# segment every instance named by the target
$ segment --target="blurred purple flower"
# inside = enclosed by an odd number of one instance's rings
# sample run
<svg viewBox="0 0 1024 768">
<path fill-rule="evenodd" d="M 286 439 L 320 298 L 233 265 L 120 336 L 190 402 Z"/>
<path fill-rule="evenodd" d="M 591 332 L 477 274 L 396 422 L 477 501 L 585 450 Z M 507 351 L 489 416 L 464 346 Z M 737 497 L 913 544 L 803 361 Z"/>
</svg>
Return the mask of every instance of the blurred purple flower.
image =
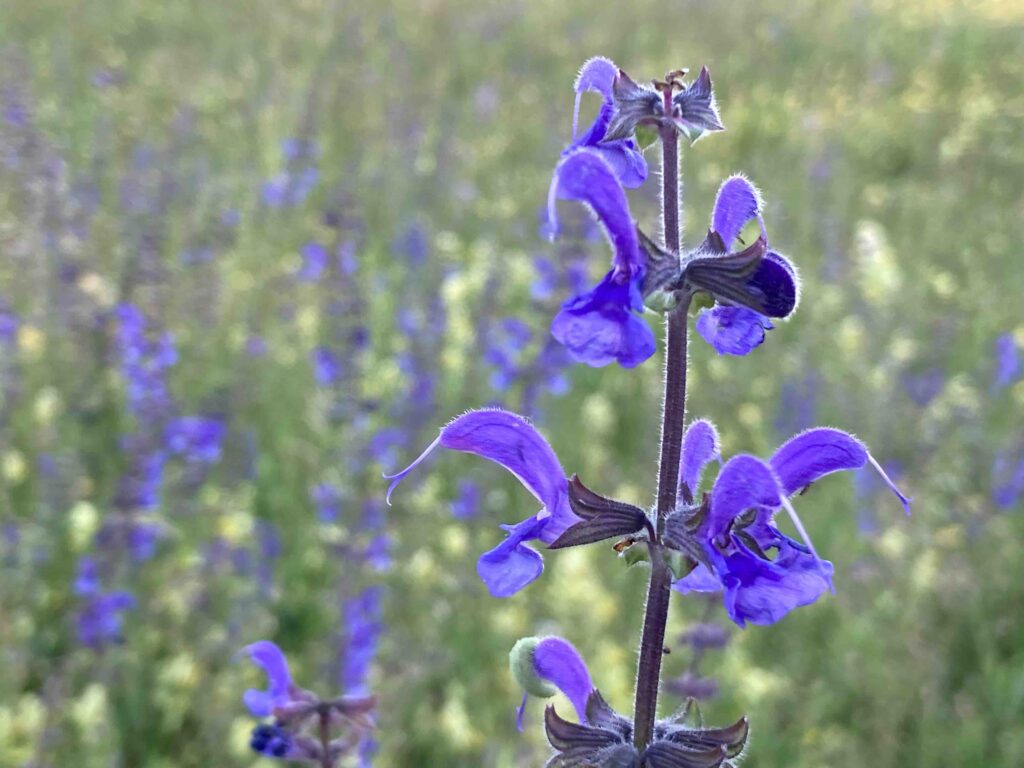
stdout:
<svg viewBox="0 0 1024 768">
<path fill-rule="evenodd" d="M 183 458 L 190 463 L 209 464 L 216 463 L 221 457 L 223 443 L 227 429 L 223 419 L 201 416 L 187 416 L 173 419 L 168 423 L 165 434 L 167 448 L 171 453 Z"/>
<path fill-rule="evenodd" d="M 343 649 L 343 663 L 340 681 L 343 689 L 347 695 L 364 695 L 370 692 L 367 683 L 368 672 L 375 656 L 383 625 L 381 618 L 381 602 L 383 594 L 383 588 L 379 586 L 370 586 L 355 597 L 345 601 L 342 607 L 343 627 L 345 638 Z"/>
<path fill-rule="evenodd" d="M 321 277 L 328 265 L 329 259 L 329 254 L 325 246 L 313 241 L 305 243 L 299 251 L 303 261 L 301 266 L 296 274 L 296 278 L 301 281 L 315 281 Z"/>
<path fill-rule="evenodd" d="M 452 514 L 456 519 L 465 520 L 471 519 L 478 514 L 481 501 L 480 487 L 472 480 L 464 479 L 459 482 L 458 492 L 451 505 Z"/>
<path fill-rule="evenodd" d="M 315 381 L 319 386 L 327 387 L 336 383 L 342 374 L 342 364 L 337 355 L 330 349 L 324 346 L 317 346 L 312 353 L 312 359 Z"/>
<path fill-rule="evenodd" d="M 997 337 L 995 344 L 995 373 L 993 381 L 994 388 L 1000 389 L 1008 386 L 1021 376 L 1021 368 L 1020 353 L 1013 335 L 1009 333 L 1004 333 Z"/>
<path fill-rule="evenodd" d="M 297 690 L 292 680 L 287 661 L 279 647 L 270 641 L 258 641 L 242 649 L 242 653 L 266 673 L 269 687 L 265 690 L 249 689 L 243 694 L 243 702 L 255 717 L 267 717 L 273 714 L 275 710 L 293 701 Z"/>
<path fill-rule="evenodd" d="M 310 495 L 316 509 L 319 520 L 324 523 L 331 523 L 336 522 L 340 514 L 341 496 L 340 492 L 334 485 L 327 483 L 320 483 L 313 488 Z"/>
<path fill-rule="evenodd" d="M 18 317 L 6 304 L 1 298 L 0 301 L 0 343 L 5 344 L 15 342 L 20 325 L 20 321 Z"/>
</svg>

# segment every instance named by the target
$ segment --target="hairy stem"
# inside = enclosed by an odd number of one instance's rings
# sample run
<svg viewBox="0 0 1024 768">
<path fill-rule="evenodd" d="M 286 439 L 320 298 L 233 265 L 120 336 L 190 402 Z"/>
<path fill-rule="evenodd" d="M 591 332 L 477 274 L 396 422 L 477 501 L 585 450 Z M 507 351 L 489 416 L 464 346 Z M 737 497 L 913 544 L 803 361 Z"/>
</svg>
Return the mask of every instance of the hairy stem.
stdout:
<svg viewBox="0 0 1024 768">
<path fill-rule="evenodd" d="M 688 314 L 690 299 L 688 295 L 682 295 L 678 306 L 669 314 L 666 325 L 665 392 L 662 416 L 656 527 L 659 540 L 650 542 L 651 576 L 648 591 L 638 665 L 634 712 L 634 744 L 641 752 L 651 742 L 656 718 L 662 659 L 670 599 L 672 574 L 664 558 L 664 548 L 659 541 L 665 518 L 676 506 L 680 455 L 685 415 Z M 675 129 L 662 128 L 662 211 L 665 249 L 678 255 L 680 246 L 678 149 Z M 666 110 L 671 111 L 671 90 L 665 93 Z"/>
</svg>

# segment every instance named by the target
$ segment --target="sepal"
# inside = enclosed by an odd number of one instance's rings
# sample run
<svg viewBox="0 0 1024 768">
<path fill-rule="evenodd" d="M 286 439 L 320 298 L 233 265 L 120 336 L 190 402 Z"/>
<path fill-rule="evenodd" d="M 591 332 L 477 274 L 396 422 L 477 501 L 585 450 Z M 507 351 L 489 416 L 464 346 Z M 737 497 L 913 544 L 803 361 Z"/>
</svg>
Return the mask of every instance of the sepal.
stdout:
<svg viewBox="0 0 1024 768">
<path fill-rule="evenodd" d="M 763 314 L 768 314 L 769 308 L 764 294 L 750 290 L 750 279 L 756 272 L 767 252 L 767 242 L 762 234 L 748 247 L 736 253 L 724 254 L 725 248 L 720 237 L 715 232 L 709 232 L 704 244 L 684 259 L 681 282 L 695 292 L 704 292 L 718 300 L 747 307 Z"/>
<path fill-rule="evenodd" d="M 570 506 L 581 521 L 569 527 L 565 532 L 549 545 L 550 550 L 593 543 L 638 532 L 646 526 L 650 527 L 649 519 L 644 511 L 632 505 L 603 497 L 587 488 L 575 474 L 568 480 L 568 494 Z"/>
<path fill-rule="evenodd" d="M 620 69 L 613 84 L 612 97 L 615 112 L 604 136 L 604 142 L 632 138 L 636 130 L 642 126 L 655 126 L 661 123 L 664 115 L 664 104 L 662 95 L 650 87 L 637 84 L 630 76 Z"/>
</svg>

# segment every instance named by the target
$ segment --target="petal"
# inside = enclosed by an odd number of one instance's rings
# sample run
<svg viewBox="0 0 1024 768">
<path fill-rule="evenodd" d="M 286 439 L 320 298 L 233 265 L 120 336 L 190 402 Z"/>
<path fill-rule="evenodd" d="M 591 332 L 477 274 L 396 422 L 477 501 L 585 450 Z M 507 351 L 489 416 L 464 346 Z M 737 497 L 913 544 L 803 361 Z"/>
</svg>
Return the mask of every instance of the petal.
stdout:
<svg viewBox="0 0 1024 768">
<path fill-rule="evenodd" d="M 606 100 L 612 100 L 614 81 L 618 74 L 618 67 L 610 60 L 604 57 L 593 57 L 585 62 L 581 68 L 574 83 L 574 89 L 577 94 L 587 91 L 595 91 L 601 93 Z"/>
<path fill-rule="evenodd" d="M 443 428 L 439 439 L 442 447 L 477 455 L 499 464 L 514 474 L 520 481 L 543 505 L 545 510 L 539 517 L 555 516 L 577 521 L 568 504 L 566 476 L 550 444 L 524 417 L 499 409 L 482 409 L 468 412 L 458 417 Z"/>
<path fill-rule="evenodd" d="M 710 421 L 701 419 L 691 423 L 687 429 L 682 443 L 679 476 L 680 490 L 686 489 L 684 495 L 690 502 L 695 498 L 703 471 L 707 463 L 720 454 L 718 431 Z"/>
<path fill-rule="evenodd" d="M 265 692 L 254 689 L 248 689 L 243 694 L 243 702 L 253 716 L 259 718 L 267 717 L 271 715 L 277 704 L 275 697 Z"/>
<path fill-rule="evenodd" d="M 493 597 L 510 597 L 539 577 L 544 569 L 543 558 L 538 552 L 522 543 L 535 537 L 543 523 L 531 517 L 510 529 L 508 537 L 496 547 L 485 553 L 478 559 L 477 572 Z"/>
<path fill-rule="evenodd" d="M 573 704 L 581 723 L 587 723 L 586 712 L 587 701 L 594 687 L 587 666 L 574 646 L 560 637 L 544 637 L 536 646 L 533 657 L 535 668 L 538 676 L 554 684 Z"/>
<path fill-rule="evenodd" d="M 802 433 L 790 439 L 777 450 L 769 461 L 787 495 L 791 495 L 821 478 L 833 472 L 858 469 L 866 465 L 868 453 L 864 444 L 846 432 L 831 428 L 816 428 Z"/>
<path fill-rule="evenodd" d="M 600 367 L 616 361 L 624 368 L 635 367 L 654 354 L 656 344 L 653 332 L 645 321 L 633 313 L 637 295 L 635 285 L 642 277 L 626 283 L 619 282 L 613 270 L 590 292 L 567 301 L 552 323 L 552 334 L 569 352 L 574 359 L 594 367 Z"/>
<path fill-rule="evenodd" d="M 721 591 L 723 587 L 717 576 L 703 564 L 699 564 L 688 574 L 672 583 L 673 588 L 679 592 L 685 594 L 691 592 L 713 593 Z"/>
<path fill-rule="evenodd" d="M 717 195 L 712 216 L 711 229 L 720 236 L 727 251 L 731 249 L 732 243 L 738 236 L 744 225 L 752 219 L 759 216 L 762 206 L 760 193 L 749 180 L 740 175 L 734 175 L 721 184 Z"/>
<path fill-rule="evenodd" d="M 644 267 L 644 257 L 639 247 L 635 226 L 625 193 L 613 169 L 598 150 L 580 148 L 564 157 L 555 170 L 549 197 L 549 221 L 557 231 L 557 217 L 555 209 L 555 198 L 581 201 L 591 208 L 603 226 L 614 250 L 613 263 L 617 270 L 631 276 Z"/>
<path fill-rule="evenodd" d="M 774 623 L 794 608 L 813 603 L 830 587 L 830 578 L 833 571 L 832 563 L 819 561 L 811 554 L 802 550 L 796 543 L 786 539 L 780 544 L 777 558 L 773 561 L 764 560 L 740 547 L 738 552 L 726 558 L 720 558 L 716 566 L 720 571 L 725 589 L 725 606 L 731 618 L 741 627 L 748 622 L 762 625 Z"/>
<path fill-rule="evenodd" d="M 698 316 L 695 326 L 699 334 L 721 355 L 745 355 L 764 342 L 765 331 L 774 327 L 767 317 L 745 307 L 726 306 L 716 304 L 713 308 L 702 310 Z"/>
<path fill-rule="evenodd" d="M 770 466 L 757 457 L 746 455 L 738 455 L 730 459 L 720 472 L 712 490 L 710 509 L 704 525 L 707 540 L 713 540 L 728 529 L 730 522 L 749 509 L 762 507 L 777 508 L 781 503 L 778 483 Z"/>
<path fill-rule="evenodd" d="M 617 141 L 602 143 L 591 149 L 599 154 L 609 165 L 622 186 L 631 189 L 639 188 L 646 180 L 648 176 L 648 165 L 643 155 L 631 140 Z"/>
</svg>

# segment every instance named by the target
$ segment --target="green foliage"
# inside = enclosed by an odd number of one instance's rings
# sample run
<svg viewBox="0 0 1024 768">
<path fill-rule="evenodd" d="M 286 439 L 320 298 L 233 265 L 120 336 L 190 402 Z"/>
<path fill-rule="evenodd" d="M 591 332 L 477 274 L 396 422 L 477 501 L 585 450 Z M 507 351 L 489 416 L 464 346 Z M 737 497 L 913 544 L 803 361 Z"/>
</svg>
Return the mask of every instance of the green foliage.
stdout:
<svg viewBox="0 0 1024 768">
<path fill-rule="evenodd" d="M 802 306 L 749 358 L 721 359 L 698 340 L 690 346 L 691 413 L 719 424 L 726 452 L 766 453 L 797 427 L 785 394 L 813 377 L 815 421 L 854 431 L 885 461 L 897 461 L 916 510 L 910 521 L 883 491 L 854 499 L 849 478 L 827 478 L 796 501 L 820 551 L 835 562 L 837 593 L 771 627 L 746 629 L 701 669 L 719 679 L 722 696 L 702 708 L 711 723 L 751 716 L 750 767 L 1020 766 L 1024 759 L 1024 581 L 1020 564 L 1024 509 L 997 510 L 991 498 L 993 457 L 1021 440 L 1024 384 L 993 390 L 993 340 L 1007 331 L 1022 344 L 1024 153 L 1024 4 L 1009 1 L 681 3 L 446 3 L 50 1 L 6 0 L 0 9 L 1 78 L 20 81 L 45 140 L 63 160 L 66 183 L 94 171 L 100 200 L 88 232 L 72 242 L 47 243 L 37 189 L 0 164 L 0 294 L 25 318 L 11 358 L 20 386 L 0 403 L 0 526 L 17 526 L 17 546 L 0 545 L 0 765 L 240 766 L 253 764 L 241 694 L 258 676 L 232 656 L 245 643 L 271 637 L 290 655 L 297 680 L 328 695 L 336 689 L 340 594 L 376 579 L 387 583 L 386 631 L 371 682 L 380 699 L 380 766 L 539 766 L 546 754 L 535 705 L 524 736 L 515 733 L 516 685 L 504 660 L 522 635 L 562 634 L 580 649 L 610 703 L 629 711 L 645 574 L 602 547 L 548 554 L 545 577 L 512 600 L 493 600 L 475 576 L 475 558 L 499 540 L 497 525 L 535 512 L 533 499 L 499 470 L 459 455 L 438 456 L 387 512 L 395 563 L 385 575 L 361 574 L 344 555 L 352 527 L 318 523 L 308 490 L 326 476 L 358 495 L 383 496 L 382 465 L 348 476 L 345 456 L 361 449 L 350 424 L 331 420 L 310 373 L 309 352 L 326 334 L 326 286 L 293 284 L 302 242 L 333 237 L 320 213 L 336 205 L 357 224 L 360 293 L 373 337 L 351 394 L 384 402 L 406 396 L 397 357 L 410 343 L 394 332 L 397 312 L 418 291 L 439 290 L 449 318 L 439 362 L 438 409 L 399 450 L 398 462 L 413 458 L 447 418 L 495 398 L 475 343 L 478 317 L 521 317 L 542 337 L 551 315 L 530 299 L 531 256 L 560 253 L 535 232 L 551 169 L 570 132 L 571 78 L 589 55 L 608 55 L 639 80 L 708 64 L 727 129 L 683 151 L 688 242 L 700 240 L 719 180 L 742 170 L 764 191 L 771 242 L 800 265 Z M 107 328 L 72 328 L 52 286 L 63 253 L 89 266 L 75 277 L 77 294 L 100 308 L 121 300 L 141 231 L 158 235 L 162 281 L 139 289 L 133 299 L 155 304 L 181 348 L 171 390 L 189 409 L 226 408 L 236 458 L 248 439 L 256 452 L 246 471 L 225 460 L 195 492 L 169 494 L 155 518 L 171 532 L 155 560 L 121 575 L 140 599 L 126 623 L 125 643 L 98 654 L 75 645 L 74 567 L 109 514 L 125 461 L 118 442 L 128 422 Z M 572 394 L 542 401 L 542 425 L 565 466 L 598 491 L 643 506 L 652 502 L 661 378 L 660 360 L 631 371 L 571 369 Z M 280 141 L 301 134 L 319 141 L 321 182 L 303 206 L 277 211 L 259 204 L 260 184 L 281 170 Z M 183 189 L 157 217 L 135 221 L 121 207 L 119 184 L 143 144 L 174 159 L 141 182 L 150 189 L 174 178 Z M 203 548 L 217 537 L 258 562 L 257 527 L 265 520 L 283 537 L 270 592 L 231 569 L 205 568 Z M 225 207 L 239 210 L 238 237 L 206 265 L 183 267 L 178 254 L 207 220 Z M 481 515 L 469 523 L 451 519 L 449 504 L 466 472 L 486 488 Z M 430 258 L 415 274 L 392 245 L 410 220 L 426 226 Z M 937 395 L 921 406 L 907 394 L 907 377 L 934 369 L 943 375 Z M 633 196 L 634 214 L 653 231 L 657 194 L 651 186 Z M 674 597 L 670 641 L 704 608 Z M 604 245 L 581 243 L 595 275 L 606 269 Z M 243 352 L 251 333 L 265 337 L 269 354 L 257 361 Z M 685 671 L 687 651 L 677 644 L 665 674 Z M 40 456 L 56 458 L 59 480 L 39 470 Z M 98 88 L 93 75 L 117 72 L 118 84 Z"/>
</svg>

